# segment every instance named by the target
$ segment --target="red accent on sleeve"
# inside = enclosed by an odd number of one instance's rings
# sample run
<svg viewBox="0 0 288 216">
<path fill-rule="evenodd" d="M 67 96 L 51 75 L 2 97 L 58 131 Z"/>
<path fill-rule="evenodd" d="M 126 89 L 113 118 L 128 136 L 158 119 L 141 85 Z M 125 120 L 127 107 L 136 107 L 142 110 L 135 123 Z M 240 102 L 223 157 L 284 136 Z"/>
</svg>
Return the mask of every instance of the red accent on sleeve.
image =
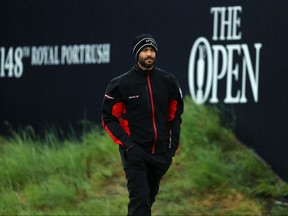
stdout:
<svg viewBox="0 0 288 216">
<path fill-rule="evenodd" d="M 177 109 L 177 104 L 178 104 L 177 100 L 170 100 L 168 114 L 168 121 L 172 121 L 174 119 Z"/>
<path fill-rule="evenodd" d="M 104 122 L 102 118 L 102 124 L 104 128 L 115 143 L 121 145 L 123 144 L 120 140 L 115 137 Z"/>
<path fill-rule="evenodd" d="M 128 125 L 129 125 L 128 121 L 127 120 L 122 118 L 122 115 L 126 113 L 126 107 L 124 103 L 123 102 L 119 102 L 115 104 L 112 109 L 112 115 L 115 116 L 118 120 L 120 124 L 120 125 L 125 132 L 130 136 L 130 130 Z"/>
<path fill-rule="evenodd" d="M 115 104 L 114 104 L 112 108 L 112 115 L 115 116 L 119 121 L 120 116 L 121 117 L 123 113 L 123 102 L 119 102 Z"/>
<path fill-rule="evenodd" d="M 127 134 L 129 137 L 130 135 L 130 130 L 128 125 L 128 121 L 122 118 L 122 116 L 125 112 L 126 114 L 126 108 L 124 103 L 123 102 L 119 102 L 115 104 L 114 104 L 112 108 L 112 115 L 118 120 L 121 127 Z M 104 128 L 115 143 L 118 144 L 123 145 L 123 143 L 115 136 L 114 136 L 113 132 L 109 129 L 102 119 L 102 124 Z"/>
<path fill-rule="evenodd" d="M 120 121 L 120 125 L 124 131 L 128 134 L 129 137 L 130 135 L 130 129 L 129 128 L 128 121 L 123 119 L 124 120 Z"/>
</svg>

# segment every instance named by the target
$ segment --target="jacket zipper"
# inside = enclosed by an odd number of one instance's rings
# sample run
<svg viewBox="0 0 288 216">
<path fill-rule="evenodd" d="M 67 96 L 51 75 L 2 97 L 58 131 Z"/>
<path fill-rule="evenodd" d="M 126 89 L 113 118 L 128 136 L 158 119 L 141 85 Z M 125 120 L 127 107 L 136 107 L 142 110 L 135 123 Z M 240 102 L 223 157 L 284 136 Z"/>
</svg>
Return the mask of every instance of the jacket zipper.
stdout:
<svg viewBox="0 0 288 216">
<path fill-rule="evenodd" d="M 147 79 L 148 86 L 150 99 L 151 103 L 152 116 L 152 120 L 154 132 L 154 142 L 152 148 L 152 154 L 156 153 L 155 152 L 155 149 L 158 137 L 157 128 L 156 126 L 155 115 L 154 103 L 152 89 L 150 79 L 150 72 L 148 72 Z"/>
</svg>

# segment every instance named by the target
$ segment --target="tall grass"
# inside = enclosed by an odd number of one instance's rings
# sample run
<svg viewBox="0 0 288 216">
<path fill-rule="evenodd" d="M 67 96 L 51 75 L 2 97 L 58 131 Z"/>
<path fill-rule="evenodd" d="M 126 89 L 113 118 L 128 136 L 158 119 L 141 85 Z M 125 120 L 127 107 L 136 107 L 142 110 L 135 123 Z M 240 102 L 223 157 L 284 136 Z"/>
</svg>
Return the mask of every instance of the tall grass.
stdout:
<svg viewBox="0 0 288 216">
<path fill-rule="evenodd" d="M 80 139 L 75 136 L 63 140 L 58 137 L 53 129 L 45 134 L 44 138 L 39 138 L 31 128 L 14 134 L 11 138 L 0 138 L 0 215 L 126 215 L 128 196 L 126 188 L 126 182 L 117 147 L 103 130 L 92 124 L 83 134 Z M 215 108 L 202 105 L 195 105 L 189 98 L 185 98 L 185 109 L 182 126 L 181 143 L 170 169 L 163 179 L 158 198 L 153 208 L 153 215 L 273 215 L 288 214 L 287 208 L 275 205 L 274 200 L 279 197 L 288 194 L 288 185 L 276 176 L 268 165 L 262 162 L 254 152 L 241 144 L 230 129 L 224 128 L 221 124 L 219 111 Z"/>
</svg>

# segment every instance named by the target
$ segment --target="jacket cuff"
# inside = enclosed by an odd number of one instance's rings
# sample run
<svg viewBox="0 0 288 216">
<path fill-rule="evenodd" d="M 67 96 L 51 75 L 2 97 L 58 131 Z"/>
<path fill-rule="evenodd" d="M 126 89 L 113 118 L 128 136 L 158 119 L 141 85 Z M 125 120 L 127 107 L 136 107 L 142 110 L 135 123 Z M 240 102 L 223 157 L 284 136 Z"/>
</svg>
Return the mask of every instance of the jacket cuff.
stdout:
<svg viewBox="0 0 288 216">
<path fill-rule="evenodd" d="M 169 149 L 172 157 L 174 157 L 178 148 L 178 144 L 177 146 L 172 145 L 170 149 Z"/>
</svg>

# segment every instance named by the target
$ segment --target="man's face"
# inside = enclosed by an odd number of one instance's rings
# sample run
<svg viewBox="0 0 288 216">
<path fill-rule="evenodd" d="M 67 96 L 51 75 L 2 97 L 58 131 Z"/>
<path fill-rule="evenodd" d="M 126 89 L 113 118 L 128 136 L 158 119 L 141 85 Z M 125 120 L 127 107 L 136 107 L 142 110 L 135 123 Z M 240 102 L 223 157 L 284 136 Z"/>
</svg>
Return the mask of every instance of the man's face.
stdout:
<svg viewBox="0 0 288 216">
<path fill-rule="evenodd" d="M 138 56 L 138 64 L 144 68 L 147 69 L 152 69 L 154 65 L 156 58 L 156 53 L 154 48 L 149 46 L 148 46 L 141 50 Z"/>
</svg>

